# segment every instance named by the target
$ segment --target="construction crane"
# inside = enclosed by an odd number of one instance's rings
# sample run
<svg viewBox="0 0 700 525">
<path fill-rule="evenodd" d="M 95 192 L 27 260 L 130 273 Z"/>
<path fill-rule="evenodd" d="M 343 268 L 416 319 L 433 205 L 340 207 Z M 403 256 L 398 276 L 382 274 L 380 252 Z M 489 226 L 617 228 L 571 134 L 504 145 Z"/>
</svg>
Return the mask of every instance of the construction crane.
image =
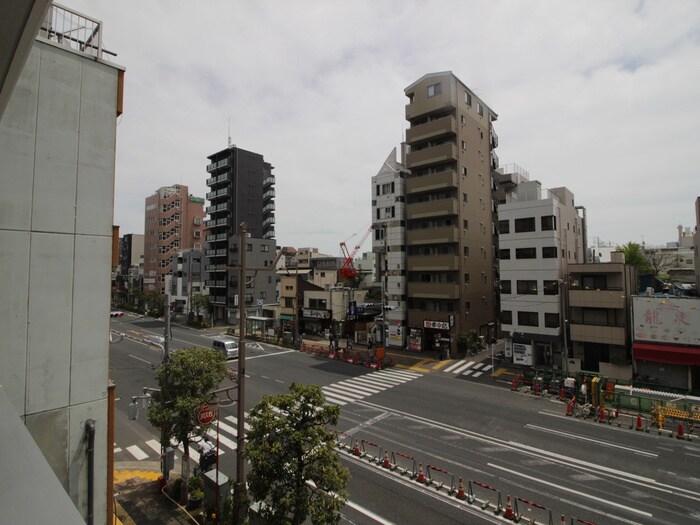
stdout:
<svg viewBox="0 0 700 525">
<path fill-rule="evenodd" d="M 357 276 L 357 272 L 353 264 L 353 260 L 372 230 L 372 226 L 370 224 L 361 238 L 350 253 L 345 241 L 341 242 L 340 245 L 341 252 L 345 260 L 338 272 L 339 281 L 348 281 L 353 279 Z"/>
</svg>

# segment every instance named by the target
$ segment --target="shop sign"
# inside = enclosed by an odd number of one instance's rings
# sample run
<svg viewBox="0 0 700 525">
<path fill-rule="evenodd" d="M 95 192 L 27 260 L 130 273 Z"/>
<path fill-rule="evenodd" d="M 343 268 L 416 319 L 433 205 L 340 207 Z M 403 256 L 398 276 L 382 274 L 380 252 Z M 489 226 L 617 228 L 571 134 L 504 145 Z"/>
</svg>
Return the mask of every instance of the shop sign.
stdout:
<svg viewBox="0 0 700 525">
<path fill-rule="evenodd" d="M 441 330 L 450 330 L 449 322 L 424 320 L 423 325 L 424 328 L 434 329 Z"/>
<path fill-rule="evenodd" d="M 303 317 L 313 319 L 327 319 L 330 317 L 330 313 L 325 310 L 319 310 L 303 309 L 302 312 Z"/>
</svg>

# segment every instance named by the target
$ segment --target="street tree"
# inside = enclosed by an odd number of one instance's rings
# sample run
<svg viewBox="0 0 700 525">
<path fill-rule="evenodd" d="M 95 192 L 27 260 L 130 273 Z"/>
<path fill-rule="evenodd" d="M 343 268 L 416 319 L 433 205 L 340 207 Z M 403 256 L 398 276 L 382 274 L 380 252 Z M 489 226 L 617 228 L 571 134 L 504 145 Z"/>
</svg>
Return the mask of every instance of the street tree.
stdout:
<svg viewBox="0 0 700 525">
<path fill-rule="evenodd" d="M 189 463 L 189 443 L 192 436 L 202 437 L 207 430 L 197 425 L 197 411 L 211 399 L 210 392 L 218 387 L 227 375 L 226 360 L 222 353 L 209 349 L 193 347 L 179 350 L 171 355 L 168 361 L 162 364 L 154 374 L 160 389 L 152 392 L 152 400 L 148 413 L 148 420 L 161 431 L 161 446 L 168 447 L 174 439 L 177 443 L 182 443 L 186 462 Z"/>
<path fill-rule="evenodd" d="M 325 405 L 325 398 L 319 386 L 292 383 L 289 394 L 266 396 L 254 407 L 249 416 L 250 430 L 247 435 L 246 457 L 252 463 L 248 481 L 251 494 L 256 501 L 262 502 L 262 517 L 270 523 L 300 525 L 309 517 L 313 523 L 334 524 L 340 521 L 340 512 L 346 501 L 345 487 L 349 476 L 348 470 L 341 465 L 339 455 L 334 446 L 334 437 L 327 427 L 337 423 L 340 411 L 338 405 Z"/>
<path fill-rule="evenodd" d="M 645 256 L 642 247 L 638 244 L 631 241 L 621 246 L 617 246 L 617 250 L 623 253 L 625 257 L 625 263 L 634 266 L 638 277 L 651 274 L 651 270 L 649 262 Z"/>
<path fill-rule="evenodd" d="M 202 311 L 209 311 L 210 306 L 210 302 L 207 296 L 202 294 L 195 294 L 192 298 L 192 307 L 194 311 L 195 315 L 199 316 Z"/>
</svg>

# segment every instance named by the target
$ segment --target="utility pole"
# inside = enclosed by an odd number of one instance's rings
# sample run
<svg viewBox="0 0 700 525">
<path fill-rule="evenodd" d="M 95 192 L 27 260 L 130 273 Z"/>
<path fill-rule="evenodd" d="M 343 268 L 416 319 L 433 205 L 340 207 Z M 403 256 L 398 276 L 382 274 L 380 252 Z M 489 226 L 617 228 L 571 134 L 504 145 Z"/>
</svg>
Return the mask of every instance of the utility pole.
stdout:
<svg viewBox="0 0 700 525">
<path fill-rule="evenodd" d="M 239 229 L 240 247 L 239 290 L 239 343 L 238 366 L 238 390 L 237 423 L 236 480 L 234 486 L 234 524 L 242 525 L 247 517 L 247 511 L 248 499 L 245 478 L 244 462 L 245 434 L 244 420 L 245 416 L 245 361 L 246 351 L 245 342 L 246 314 L 245 305 L 246 271 L 247 223 L 241 222 Z"/>
</svg>

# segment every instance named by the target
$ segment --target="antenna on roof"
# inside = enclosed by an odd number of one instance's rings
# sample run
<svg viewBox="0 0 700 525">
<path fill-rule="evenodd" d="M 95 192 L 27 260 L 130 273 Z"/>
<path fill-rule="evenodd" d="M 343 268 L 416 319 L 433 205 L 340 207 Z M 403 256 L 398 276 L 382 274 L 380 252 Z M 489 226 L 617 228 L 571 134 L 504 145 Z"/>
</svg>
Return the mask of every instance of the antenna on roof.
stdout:
<svg viewBox="0 0 700 525">
<path fill-rule="evenodd" d="M 231 138 L 230 125 L 230 117 L 228 120 L 228 146 L 230 149 L 232 142 Z"/>
</svg>

